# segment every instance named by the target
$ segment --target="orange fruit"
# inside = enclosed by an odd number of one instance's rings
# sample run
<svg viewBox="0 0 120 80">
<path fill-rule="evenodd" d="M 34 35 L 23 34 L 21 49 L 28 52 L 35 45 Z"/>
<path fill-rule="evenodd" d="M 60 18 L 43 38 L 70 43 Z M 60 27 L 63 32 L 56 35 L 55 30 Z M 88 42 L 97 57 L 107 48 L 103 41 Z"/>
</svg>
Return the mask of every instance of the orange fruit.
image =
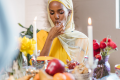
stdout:
<svg viewBox="0 0 120 80">
<path fill-rule="evenodd" d="M 66 80 L 75 80 L 75 77 L 70 73 L 65 72 L 63 73 L 66 77 Z"/>
<path fill-rule="evenodd" d="M 53 80 L 66 80 L 66 76 L 64 74 L 60 73 L 56 73 L 53 77 Z"/>
<path fill-rule="evenodd" d="M 39 80 L 39 74 L 37 74 L 35 75 L 33 80 Z"/>
</svg>

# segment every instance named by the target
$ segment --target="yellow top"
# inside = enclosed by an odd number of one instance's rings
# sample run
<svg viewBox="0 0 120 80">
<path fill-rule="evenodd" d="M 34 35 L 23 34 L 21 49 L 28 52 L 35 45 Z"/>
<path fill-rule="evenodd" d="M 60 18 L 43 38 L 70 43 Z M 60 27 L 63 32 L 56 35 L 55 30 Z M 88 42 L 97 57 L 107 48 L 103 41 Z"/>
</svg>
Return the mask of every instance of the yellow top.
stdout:
<svg viewBox="0 0 120 80">
<path fill-rule="evenodd" d="M 71 14 L 67 17 L 67 21 L 64 23 L 65 29 L 64 34 L 60 35 L 57 37 L 59 40 L 61 44 L 69 56 L 71 60 L 75 60 L 81 63 L 84 61 L 84 57 L 88 54 L 89 45 L 89 41 L 87 40 L 89 40 L 87 36 L 83 33 L 79 31 L 75 30 L 75 27 L 73 17 L 73 4 L 72 0 L 48 0 L 47 11 L 48 15 L 48 19 L 50 23 L 51 27 L 47 29 L 44 30 L 48 32 L 50 31 L 52 27 L 56 27 L 55 26 L 53 22 L 50 17 L 49 5 L 52 1 L 56 1 L 62 3 L 67 9 L 71 10 Z"/>
<path fill-rule="evenodd" d="M 62 61 L 66 64 L 67 64 L 66 61 L 66 59 L 71 60 L 64 48 L 62 46 L 58 38 L 56 37 L 53 41 L 49 55 L 50 56 L 58 59 Z M 42 50 L 43 47 L 47 38 L 48 34 L 48 32 L 43 30 L 40 30 L 37 34 L 37 48 L 38 50 Z"/>
</svg>

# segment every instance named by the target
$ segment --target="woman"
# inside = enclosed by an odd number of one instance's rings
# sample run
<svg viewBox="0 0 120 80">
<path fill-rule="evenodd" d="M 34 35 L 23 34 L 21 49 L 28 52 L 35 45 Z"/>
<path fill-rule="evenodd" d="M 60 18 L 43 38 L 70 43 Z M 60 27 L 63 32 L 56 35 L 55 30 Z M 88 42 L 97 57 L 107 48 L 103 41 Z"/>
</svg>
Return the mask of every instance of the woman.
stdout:
<svg viewBox="0 0 120 80">
<path fill-rule="evenodd" d="M 50 29 L 46 30 L 41 30 L 41 31 L 37 33 L 37 44 L 38 50 L 41 50 L 40 56 L 49 56 L 54 57 L 61 60 L 66 64 L 66 59 L 71 60 L 73 59 L 79 61 L 80 63 L 83 62 L 84 58 L 84 57 L 87 53 L 88 49 L 88 39 L 86 35 L 81 32 L 75 30 L 75 28 L 73 18 L 73 5 L 72 0 L 48 0 L 48 4 L 47 8 L 48 14 L 48 19 L 50 23 L 51 27 Z"/>
</svg>

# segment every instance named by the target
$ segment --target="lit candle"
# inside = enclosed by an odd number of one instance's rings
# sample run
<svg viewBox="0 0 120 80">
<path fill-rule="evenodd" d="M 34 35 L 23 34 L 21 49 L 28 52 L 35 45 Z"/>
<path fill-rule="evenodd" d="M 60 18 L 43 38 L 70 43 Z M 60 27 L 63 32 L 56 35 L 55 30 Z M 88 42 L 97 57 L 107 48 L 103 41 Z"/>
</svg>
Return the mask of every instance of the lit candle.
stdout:
<svg viewBox="0 0 120 80">
<path fill-rule="evenodd" d="M 36 42 L 35 46 L 34 55 L 37 55 L 37 44 L 36 31 L 36 23 L 37 17 L 34 18 L 33 27 L 33 38 Z"/>
<path fill-rule="evenodd" d="M 88 59 L 89 65 L 91 68 L 93 65 L 93 34 L 92 23 L 91 18 L 88 18 L 88 31 L 89 43 L 89 55 Z"/>
</svg>

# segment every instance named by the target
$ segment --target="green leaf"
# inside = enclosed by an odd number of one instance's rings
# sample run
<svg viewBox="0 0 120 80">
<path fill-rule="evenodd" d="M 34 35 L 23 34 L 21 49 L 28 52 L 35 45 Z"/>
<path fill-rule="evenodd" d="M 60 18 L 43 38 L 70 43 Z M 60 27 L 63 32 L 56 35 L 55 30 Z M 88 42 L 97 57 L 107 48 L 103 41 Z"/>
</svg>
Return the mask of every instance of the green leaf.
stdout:
<svg viewBox="0 0 120 80">
<path fill-rule="evenodd" d="M 28 66 L 30 66 L 30 63 L 29 62 L 32 57 L 30 54 L 27 54 L 27 58 Z"/>
<path fill-rule="evenodd" d="M 18 24 L 18 25 L 28 30 L 26 31 L 22 31 L 20 34 L 21 37 L 27 36 L 25 37 L 32 39 L 33 37 L 33 25 L 30 25 L 29 28 L 24 27 L 24 26 L 19 23 Z M 37 29 L 36 32 L 36 34 L 41 30 Z"/>
<path fill-rule="evenodd" d="M 25 33 L 25 31 L 20 32 L 23 33 Z"/>
<path fill-rule="evenodd" d="M 28 29 L 25 35 L 29 35 L 34 34 Z"/>
<path fill-rule="evenodd" d="M 19 69 L 22 69 L 22 59 L 23 61 L 22 56 L 22 52 L 20 52 L 17 58 Z"/>
<path fill-rule="evenodd" d="M 30 31 L 26 31 L 28 32 L 24 35 L 29 35 L 32 39 L 33 37 L 33 33 L 30 32 Z"/>
<path fill-rule="evenodd" d="M 23 32 L 20 32 L 20 37 L 22 37 L 22 39 L 25 35 L 25 31 L 21 31 Z M 24 33 L 24 34 L 23 35 L 23 33 Z"/>
<path fill-rule="evenodd" d="M 31 36 L 32 39 L 33 37 L 33 26 L 31 25 L 30 24 L 29 28 L 28 28 L 26 33 L 24 34 L 27 35 Z"/>
<path fill-rule="evenodd" d="M 37 29 L 37 33 L 41 30 Z"/>
<path fill-rule="evenodd" d="M 17 24 L 23 28 L 27 29 L 29 29 L 25 27 L 19 23 Z"/>
<path fill-rule="evenodd" d="M 31 24 L 29 27 L 29 29 L 33 34 L 33 26 Z"/>
</svg>

